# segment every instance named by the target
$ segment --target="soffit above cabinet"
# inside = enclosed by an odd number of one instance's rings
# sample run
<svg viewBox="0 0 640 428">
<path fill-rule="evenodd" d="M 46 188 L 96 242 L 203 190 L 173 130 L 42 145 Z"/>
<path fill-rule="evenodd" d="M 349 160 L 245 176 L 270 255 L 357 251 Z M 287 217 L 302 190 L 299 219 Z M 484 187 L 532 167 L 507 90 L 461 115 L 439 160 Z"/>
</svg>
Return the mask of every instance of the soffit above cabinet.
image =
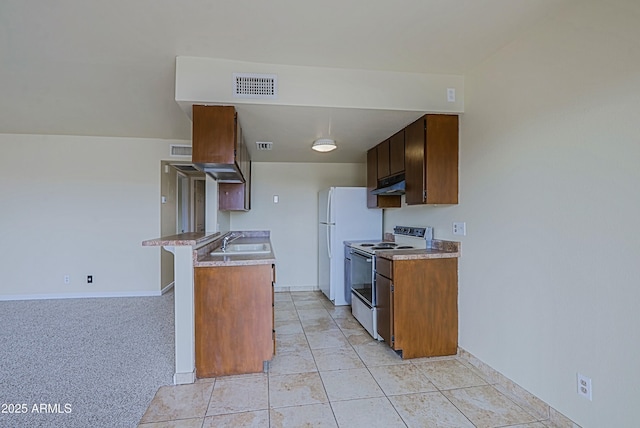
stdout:
<svg viewBox="0 0 640 428">
<path fill-rule="evenodd" d="M 365 162 L 367 149 L 373 144 L 405 127 L 427 112 L 462 113 L 464 106 L 464 77 L 456 75 L 440 75 L 311 67 L 289 66 L 192 57 L 177 57 L 176 62 L 176 101 L 190 118 L 193 104 L 220 105 L 235 105 L 252 161 L 263 162 Z M 234 97 L 234 75 L 239 72 L 275 76 L 277 97 Z M 338 149 L 329 153 L 318 153 L 309 149 L 316 138 L 331 138 L 337 141 Z M 256 141 L 273 141 L 273 149 L 269 151 L 258 151 Z M 447 101 L 447 88 L 456 88 L 456 102 Z"/>
</svg>

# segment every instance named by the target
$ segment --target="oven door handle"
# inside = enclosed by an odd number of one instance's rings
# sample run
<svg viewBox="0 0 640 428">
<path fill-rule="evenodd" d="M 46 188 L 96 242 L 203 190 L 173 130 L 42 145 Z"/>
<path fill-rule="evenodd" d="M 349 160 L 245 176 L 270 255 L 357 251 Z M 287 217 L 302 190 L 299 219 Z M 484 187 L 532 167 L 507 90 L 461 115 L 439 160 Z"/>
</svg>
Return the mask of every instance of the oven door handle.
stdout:
<svg viewBox="0 0 640 428">
<path fill-rule="evenodd" d="M 352 249 L 351 248 L 350 253 L 363 259 L 368 263 L 371 263 L 373 259 L 367 254 L 364 254 L 356 250 Z"/>
</svg>

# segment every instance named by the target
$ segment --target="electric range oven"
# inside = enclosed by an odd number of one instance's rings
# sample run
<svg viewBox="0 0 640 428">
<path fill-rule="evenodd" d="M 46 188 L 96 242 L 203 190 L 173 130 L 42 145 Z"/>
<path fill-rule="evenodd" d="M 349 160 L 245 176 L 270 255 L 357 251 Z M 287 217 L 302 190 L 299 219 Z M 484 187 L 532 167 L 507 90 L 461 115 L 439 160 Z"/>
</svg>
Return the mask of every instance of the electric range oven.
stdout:
<svg viewBox="0 0 640 428">
<path fill-rule="evenodd" d="M 433 235 L 433 228 L 396 226 L 394 230 L 394 242 L 369 242 L 351 243 L 345 250 L 345 262 L 348 266 L 349 277 L 347 278 L 352 294 L 352 314 L 374 339 L 380 339 L 377 333 L 377 304 L 375 279 L 376 265 L 376 252 L 383 251 L 399 251 L 411 249 L 423 249 L 428 247 Z"/>
</svg>

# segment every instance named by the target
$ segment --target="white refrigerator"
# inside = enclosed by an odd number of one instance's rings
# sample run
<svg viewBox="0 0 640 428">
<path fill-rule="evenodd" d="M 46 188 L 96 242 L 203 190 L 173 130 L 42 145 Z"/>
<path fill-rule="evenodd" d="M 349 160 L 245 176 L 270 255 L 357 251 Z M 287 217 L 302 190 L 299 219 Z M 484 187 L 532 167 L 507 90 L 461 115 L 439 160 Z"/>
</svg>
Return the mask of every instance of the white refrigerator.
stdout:
<svg viewBox="0 0 640 428">
<path fill-rule="evenodd" d="M 318 211 L 319 225 L 318 279 L 319 289 L 337 306 L 351 304 L 351 292 L 347 288 L 348 281 L 345 280 L 344 257 L 344 241 L 370 240 L 374 241 L 382 239 L 382 209 L 367 209 L 367 189 L 363 187 L 333 187 L 318 192 Z"/>
</svg>

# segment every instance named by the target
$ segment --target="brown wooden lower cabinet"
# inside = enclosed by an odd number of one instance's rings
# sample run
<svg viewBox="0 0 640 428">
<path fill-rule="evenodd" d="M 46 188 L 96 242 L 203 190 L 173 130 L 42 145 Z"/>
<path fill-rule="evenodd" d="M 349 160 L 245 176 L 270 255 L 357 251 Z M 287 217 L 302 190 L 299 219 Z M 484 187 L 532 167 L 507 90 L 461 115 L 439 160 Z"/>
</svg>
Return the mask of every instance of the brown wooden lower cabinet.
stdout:
<svg viewBox="0 0 640 428">
<path fill-rule="evenodd" d="M 376 283 L 378 300 L 377 321 L 379 335 L 396 351 L 401 351 L 402 358 L 412 358 L 451 355 L 457 354 L 458 322 L 457 297 L 457 258 L 442 258 L 411 260 L 390 260 L 379 257 L 376 260 Z"/>
<path fill-rule="evenodd" d="M 195 267 L 195 352 L 196 374 L 198 378 L 237 374 L 263 372 L 264 362 L 272 359 L 275 347 L 275 339 L 273 307 L 273 287 L 275 267 L 271 264 L 263 265 L 206 267 Z"/>
</svg>

